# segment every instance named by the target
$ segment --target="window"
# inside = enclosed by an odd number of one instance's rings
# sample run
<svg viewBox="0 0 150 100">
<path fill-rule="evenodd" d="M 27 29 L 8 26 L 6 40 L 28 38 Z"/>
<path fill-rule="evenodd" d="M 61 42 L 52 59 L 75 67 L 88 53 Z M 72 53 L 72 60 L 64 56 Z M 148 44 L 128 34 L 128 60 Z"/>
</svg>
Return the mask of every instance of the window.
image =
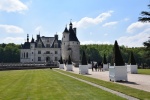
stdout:
<svg viewBox="0 0 150 100">
<path fill-rule="evenodd" d="M 65 39 L 65 36 L 64 37 Z"/>
<path fill-rule="evenodd" d="M 33 52 L 32 53 L 33 55 Z"/>
<path fill-rule="evenodd" d="M 28 51 L 26 54 L 26 58 L 28 58 Z"/>
<path fill-rule="evenodd" d="M 57 57 L 55 57 L 55 61 L 57 61 Z"/>
<path fill-rule="evenodd" d="M 38 57 L 38 61 L 41 61 L 41 57 Z"/>
<path fill-rule="evenodd" d="M 58 48 L 58 44 L 56 43 L 55 42 L 54 48 Z"/>
<path fill-rule="evenodd" d="M 25 57 L 25 52 L 24 54 L 24 59 Z"/>
<path fill-rule="evenodd" d="M 41 51 L 38 51 L 38 54 L 41 54 Z"/>
<path fill-rule="evenodd" d="M 38 48 L 41 48 L 43 46 L 40 44 L 38 44 Z"/>
<path fill-rule="evenodd" d="M 55 54 L 57 54 L 57 51 L 55 51 Z"/>
<path fill-rule="evenodd" d="M 33 59 L 32 60 L 33 62 Z"/>
<path fill-rule="evenodd" d="M 49 42 L 49 39 L 47 39 L 47 42 Z"/>
<path fill-rule="evenodd" d="M 47 49 L 49 46 L 50 48 L 50 44 L 46 44 Z"/>
<path fill-rule="evenodd" d="M 46 51 L 46 54 L 50 54 L 50 51 Z"/>
</svg>

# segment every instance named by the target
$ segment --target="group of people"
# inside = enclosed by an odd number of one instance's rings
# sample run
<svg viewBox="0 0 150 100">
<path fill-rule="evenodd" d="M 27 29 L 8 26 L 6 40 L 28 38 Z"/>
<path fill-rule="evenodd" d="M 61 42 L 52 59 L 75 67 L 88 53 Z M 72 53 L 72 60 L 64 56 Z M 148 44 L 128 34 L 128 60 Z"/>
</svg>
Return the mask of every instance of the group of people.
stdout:
<svg viewBox="0 0 150 100">
<path fill-rule="evenodd" d="M 103 63 L 99 62 L 98 64 L 96 61 L 95 65 L 93 61 L 92 62 L 92 70 L 93 72 L 95 68 L 95 71 L 104 71 L 103 68 Z"/>
</svg>

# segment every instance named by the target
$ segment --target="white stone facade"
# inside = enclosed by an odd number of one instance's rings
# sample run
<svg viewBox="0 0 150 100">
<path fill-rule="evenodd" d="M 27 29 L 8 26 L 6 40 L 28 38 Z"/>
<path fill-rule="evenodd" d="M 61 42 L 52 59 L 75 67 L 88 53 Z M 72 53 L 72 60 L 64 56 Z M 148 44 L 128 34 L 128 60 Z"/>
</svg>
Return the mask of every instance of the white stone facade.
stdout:
<svg viewBox="0 0 150 100">
<path fill-rule="evenodd" d="M 51 63 L 56 62 L 61 59 L 60 58 L 62 55 L 62 59 L 67 61 L 69 56 L 70 55 L 72 62 L 77 63 L 79 63 L 80 59 L 80 43 L 76 35 L 76 28 L 72 28 L 72 23 L 70 23 L 69 31 L 66 27 L 63 33 L 62 41 L 60 40 L 58 40 L 58 35 L 56 35 L 53 37 L 48 37 L 37 35 L 36 41 L 32 38 L 31 42 L 29 42 L 29 37 L 27 34 L 27 42 L 21 45 L 20 60 L 21 63 L 42 63 L 49 62 Z"/>
<path fill-rule="evenodd" d="M 37 35 L 37 39 L 38 40 L 34 41 L 33 37 L 30 43 L 27 38 L 27 42 L 25 42 L 22 46 L 20 54 L 20 62 L 23 63 L 43 63 L 47 62 L 52 63 L 56 62 L 60 59 L 61 55 L 61 42 L 62 41 L 58 40 L 58 35 L 55 35 L 55 37 L 40 37 L 40 35 Z"/>
<path fill-rule="evenodd" d="M 68 31 L 67 26 L 65 29 L 63 33 L 62 42 L 62 47 L 61 45 L 62 49 L 62 59 L 64 60 L 68 60 L 69 56 L 70 55 L 72 62 L 77 63 L 79 64 L 80 58 L 80 43 L 77 37 L 76 28 L 71 28 L 73 27 L 72 23 L 70 23 L 69 29 Z"/>
</svg>

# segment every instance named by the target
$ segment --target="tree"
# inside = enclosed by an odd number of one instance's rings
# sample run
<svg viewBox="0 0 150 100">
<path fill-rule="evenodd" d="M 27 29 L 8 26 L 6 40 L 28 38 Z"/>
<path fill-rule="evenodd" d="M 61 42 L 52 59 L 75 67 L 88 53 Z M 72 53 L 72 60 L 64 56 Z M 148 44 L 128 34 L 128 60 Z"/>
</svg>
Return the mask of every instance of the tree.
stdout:
<svg viewBox="0 0 150 100">
<path fill-rule="evenodd" d="M 86 56 L 84 51 L 83 50 L 82 57 L 81 62 L 82 60 L 81 64 L 83 65 L 87 65 L 87 61 Z"/>
<path fill-rule="evenodd" d="M 115 63 L 115 66 L 124 66 L 125 64 L 122 57 L 119 47 L 117 42 L 116 40 L 114 46 L 113 50 L 113 54 L 112 58 L 113 56 L 112 60 L 112 64 Z"/>
<path fill-rule="evenodd" d="M 136 65 L 136 62 L 132 51 L 131 51 L 128 64 L 135 65 Z"/>
<path fill-rule="evenodd" d="M 91 63 L 91 61 L 89 57 L 88 62 L 90 65 Z"/>
<path fill-rule="evenodd" d="M 68 64 L 72 64 L 72 63 L 70 55 L 69 54 Z"/>
<path fill-rule="evenodd" d="M 139 21 L 144 22 L 150 22 L 150 12 L 146 11 L 142 11 L 141 14 L 143 17 L 139 17 Z M 150 5 L 147 6 L 150 8 Z"/>
<path fill-rule="evenodd" d="M 60 64 L 63 64 L 62 55 L 60 59 Z"/>
<path fill-rule="evenodd" d="M 103 62 L 105 64 L 107 64 L 106 55 L 104 53 Z"/>
</svg>

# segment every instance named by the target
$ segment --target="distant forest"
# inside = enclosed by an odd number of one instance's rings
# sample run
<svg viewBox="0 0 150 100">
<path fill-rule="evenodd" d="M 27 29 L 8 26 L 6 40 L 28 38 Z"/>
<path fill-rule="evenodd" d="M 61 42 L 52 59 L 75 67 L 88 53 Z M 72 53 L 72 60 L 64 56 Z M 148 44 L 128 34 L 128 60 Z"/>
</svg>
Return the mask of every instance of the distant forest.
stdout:
<svg viewBox="0 0 150 100">
<path fill-rule="evenodd" d="M 83 50 L 84 50 L 86 54 L 87 58 L 88 59 L 99 62 L 100 62 L 104 61 L 102 60 L 105 53 L 108 62 L 110 63 L 111 61 L 113 49 L 113 45 L 101 44 L 92 44 L 90 45 L 81 45 L 80 47 L 80 51 L 81 55 Z M 13 43 L 6 44 L 2 43 L 4 44 L 0 44 L 0 63 L 13 63 L 20 62 L 20 47 L 21 49 L 20 45 L 13 44 Z M 146 47 L 138 47 L 128 48 L 124 46 L 120 46 L 121 53 L 123 57 L 125 63 L 128 63 L 129 56 L 131 51 L 133 52 L 135 59 L 138 65 L 142 67 L 150 67 L 150 59 L 148 58 L 144 58 L 146 57 L 145 48 Z"/>
<path fill-rule="evenodd" d="M 103 61 L 104 53 L 106 56 L 107 62 L 110 63 L 111 63 L 112 56 L 113 50 L 113 45 L 101 44 L 92 44 L 90 45 L 81 45 L 80 48 L 80 53 L 84 50 L 86 53 L 87 58 L 94 61 L 101 62 Z M 124 46 L 120 46 L 120 50 L 125 63 L 128 63 L 129 58 L 131 51 L 133 52 L 135 60 L 136 60 L 136 62 L 138 65 L 139 66 L 143 68 L 144 67 L 149 67 L 150 69 L 150 58 L 146 58 L 147 56 L 145 51 L 145 47 L 136 47 L 128 48 Z"/>
</svg>

